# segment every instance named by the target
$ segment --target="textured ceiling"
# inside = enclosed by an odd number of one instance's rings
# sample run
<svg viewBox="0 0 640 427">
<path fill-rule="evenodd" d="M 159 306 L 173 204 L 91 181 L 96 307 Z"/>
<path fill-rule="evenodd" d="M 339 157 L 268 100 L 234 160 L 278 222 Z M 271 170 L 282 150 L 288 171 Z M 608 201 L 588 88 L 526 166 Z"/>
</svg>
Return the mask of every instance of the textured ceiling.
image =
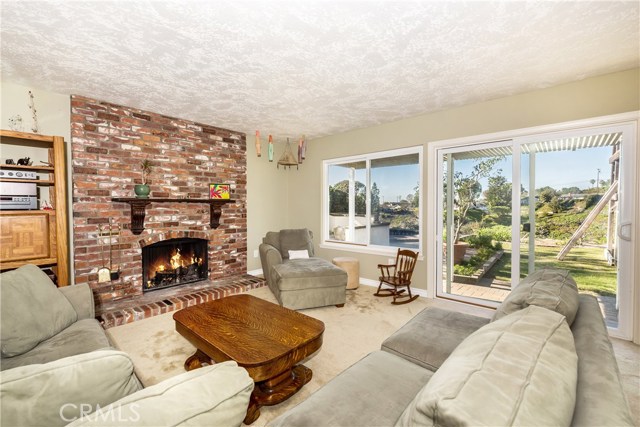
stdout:
<svg viewBox="0 0 640 427">
<path fill-rule="evenodd" d="M 263 2 L 231 1 L 189 2 L 147 1 L 48 1 L 1 1 L 1 78 L 15 83 L 66 94 L 77 94 L 241 131 L 260 130 L 280 138 L 305 134 L 312 138 L 360 128 L 428 112 L 496 98 L 635 67 L 639 65 L 639 2 L 576 1 L 550 2 L 456 2 L 360 1 Z"/>
</svg>

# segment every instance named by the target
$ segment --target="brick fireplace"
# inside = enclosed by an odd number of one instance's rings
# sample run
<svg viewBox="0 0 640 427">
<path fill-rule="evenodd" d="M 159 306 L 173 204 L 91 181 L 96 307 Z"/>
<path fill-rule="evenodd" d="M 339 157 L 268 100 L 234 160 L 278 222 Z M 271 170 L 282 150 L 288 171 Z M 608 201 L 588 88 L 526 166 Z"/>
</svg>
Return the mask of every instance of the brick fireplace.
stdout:
<svg viewBox="0 0 640 427">
<path fill-rule="evenodd" d="M 73 188 L 74 267 L 76 283 L 88 283 L 93 290 L 98 306 L 143 295 L 142 248 L 171 239 L 197 239 L 207 241 L 207 265 L 209 280 L 245 275 L 247 243 L 246 222 L 246 137 L 242 133 L 79 96 L 71 96 L 71 133 Z M 151 190 L 150 199 L 209 199 L 208 183 L 230 183 L 232 203 L 223 205 L 219 228 L 210 228 L 210 207 L 206 204 L 173 201 L 153 202 L 147 206 L 143 232 L 137 236 L 131 232 L 131 207 L 112 198 L 134 197 L 133 185 L 142 183 L 140 164 L 146 158 L 152 163 L 152 171 L 148 180 Z M 98 284 L 98 270 L 108 258 L 109 237 L 104 238 L 104 230 L 111 221 L 113 227 L 122 229 L 119 236 L 111 237 L 111 268 L 120 271 L 118 279 Z"/>
</svg>

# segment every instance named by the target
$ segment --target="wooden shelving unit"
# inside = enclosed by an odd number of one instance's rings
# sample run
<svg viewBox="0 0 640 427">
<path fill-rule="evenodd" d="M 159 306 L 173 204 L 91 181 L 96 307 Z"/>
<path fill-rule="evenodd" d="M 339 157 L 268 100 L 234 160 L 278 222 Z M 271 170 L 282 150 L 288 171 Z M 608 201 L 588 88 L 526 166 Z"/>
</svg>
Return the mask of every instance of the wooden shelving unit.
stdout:
<svg viewBox="0 0 640 427">
<path fill-rule="evenodd" d="M 1 164 L 0 169 L 34 171 L 48 174 L 47 179 L 40 178 L 35 180 L 4 178 L 0 178 L 0 182 L 34 183 L 39 186 L 51 186 L 50 197 L 54 210 L 0 210 L 0 270 L 7 270 L 16 268 L 26 264 L 55 267 L 59 286 L 69 286 L 68 231 L 68 225 L 65 151 L 63 137 L 43 135 L 5 130 L 0 130 L 0 145 L 36 146 L 48 150 L 48 158 L 53 166 L 39 165 L 26 166 Z"/>
</svg>

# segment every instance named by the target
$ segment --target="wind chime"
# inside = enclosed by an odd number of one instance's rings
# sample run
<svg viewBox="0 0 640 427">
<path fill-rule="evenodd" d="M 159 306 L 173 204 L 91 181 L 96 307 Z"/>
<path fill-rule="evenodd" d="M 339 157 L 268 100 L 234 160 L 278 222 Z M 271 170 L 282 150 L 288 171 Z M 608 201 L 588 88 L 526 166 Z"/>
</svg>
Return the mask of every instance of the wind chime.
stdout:
<svg viewBox="0 0 640 427">
<path fill-rule="evenodd" d="M 306 157 L 306 138 L 303 134 L 299 139 L 297 146 L 297 156 L 294 154 L 290 140 L 287 137 L 287 142 L 283 153 L 277 163 L 277 169 L 281 164 L 285 170 L 288 167 L 296 166 L 297 169 Z M 267 154 L 269 162 L 273 162 L 274 152 L 274 147 L 273 136 L 269 134 L 268 139 Z M 260 135 L 260 131 L 256 130 L 255 139 L 255 144 L 257 157 L 261 157 L 262 142 Z"/>
</svg>

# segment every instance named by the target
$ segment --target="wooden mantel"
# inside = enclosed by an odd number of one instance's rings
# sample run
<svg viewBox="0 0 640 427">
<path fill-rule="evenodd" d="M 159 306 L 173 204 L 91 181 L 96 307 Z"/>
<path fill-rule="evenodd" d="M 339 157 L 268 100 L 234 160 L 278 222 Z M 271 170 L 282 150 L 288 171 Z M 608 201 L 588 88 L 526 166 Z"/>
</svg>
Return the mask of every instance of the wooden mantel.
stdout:
<svg viewBox="0 0 640 427">
<path fill-rule="evenodd" d="M 224 204 L 236 202 L 235 200 L 227 199 L 185 199 L 163 198 L 118 198 L 111 198 L 115 202 L 121 202 L 130 204 L 131 208 L 131 230 L 135 235 L 139 235 L 144 229 L 144 223 L 146 212 L 146 206 L 152 203 L 198 203 L 210 205 L 210 228 L 217 229 L 220 224 L 221 209 Z"/>
</svg>

